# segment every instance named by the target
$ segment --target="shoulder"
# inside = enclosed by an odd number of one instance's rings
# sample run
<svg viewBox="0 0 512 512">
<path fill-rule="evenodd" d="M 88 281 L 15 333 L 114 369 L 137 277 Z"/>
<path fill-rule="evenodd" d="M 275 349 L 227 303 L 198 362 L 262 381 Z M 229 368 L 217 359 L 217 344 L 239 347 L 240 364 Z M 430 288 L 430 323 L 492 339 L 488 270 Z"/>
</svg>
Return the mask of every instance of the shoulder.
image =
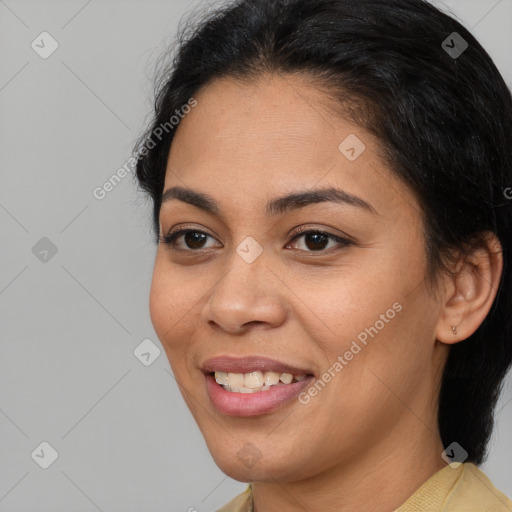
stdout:
<svg viewBox="0 0 512 512">
<path fill-rule="evenodd" d="M 472 510 L 484 512 L 512 512 L 512 501 L 502 492 L 496 488 L 484 472 L 472 463 L 463 463 L 460 476 L 447 498 L 444 510 L 449 511 L 468 510 Z M 448 470 L 452 468 L 444 468 Z"/>
<path fill-rule="evenodd" d="M 485 473 L 472 463 L 465 463 L 455 466 L 449 465 L 437 472 L 430 478 L 399 508 L 394 512 L 512 512 L 512 501 L 503 493 L 495 487 Z"/>
<path fill-rule="evenodd" d="M 234 498 L 228 503 L 221 508 L 215 512 L 252 512 L 253 509 L 252 504 L 252 494 L 251 487 L 249 484 L 245 491 Z"/>
</svg>

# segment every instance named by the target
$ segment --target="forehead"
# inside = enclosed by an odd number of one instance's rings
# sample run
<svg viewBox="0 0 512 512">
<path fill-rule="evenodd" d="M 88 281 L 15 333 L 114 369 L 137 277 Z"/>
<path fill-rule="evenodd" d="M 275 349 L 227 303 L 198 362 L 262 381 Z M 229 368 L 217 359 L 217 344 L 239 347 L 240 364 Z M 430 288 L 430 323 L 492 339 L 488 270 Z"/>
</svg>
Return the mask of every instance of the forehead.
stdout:
<svg viewBox="0 0 512 512">
<path fill-rule="evenodd" d="M 295 76 L 274 76 L 251 82 L 241 82 L 228 77 L 216 80 L 199 91 L 195 96 L 198 105 L 181 120 L 176 132 L 168 159 L 164 190 L 174 186 L 188 187 L 200 191 L 208 191 L 222 203 L 235 203 L 240 206 L 255 202 L 267 204 L 268 198 L 307 188 L 334 186 L 365 199 L 379 210 L 379 206 L 385 210 L 394 205 L 402 210 L 407 206 L 418 209 L 412 194 L 394 176 L 380 157 L 380 147 L 376 138 L 352 122 L 335 114 L 334 99 L 307 81 Z"/>
<path fill-rule="evenodd" d="M 334 124 L 335 117 L 327 105 L 334 101 L 298 77 L 290 77 L 286 78 L 273 75 L 263 77 L 253 82 L 241 81 L 228 77 L 217 79 L 200 90 L 196 97 L 197 105 L 190 114 L 183 119 L 178 127 L 174 143 L 192 148 L 200 146 L 203 152 L 222 154 L 223 159 L 228 152 L 233 159 L 257 153 L 260 161 L 266 157 L 274 160 L 281 155 L 286 158 L 303 153 L 312 153 L 312 149 L 324 140 L 323 148 L 325 150 L 329 142 L 334 143 L 341 136 L 340 127 Z M 326 142 L 325 137 L 328 132 L 333 139 Z M 202 155 L 193 153 L 189 157 Z"/>
</svg>

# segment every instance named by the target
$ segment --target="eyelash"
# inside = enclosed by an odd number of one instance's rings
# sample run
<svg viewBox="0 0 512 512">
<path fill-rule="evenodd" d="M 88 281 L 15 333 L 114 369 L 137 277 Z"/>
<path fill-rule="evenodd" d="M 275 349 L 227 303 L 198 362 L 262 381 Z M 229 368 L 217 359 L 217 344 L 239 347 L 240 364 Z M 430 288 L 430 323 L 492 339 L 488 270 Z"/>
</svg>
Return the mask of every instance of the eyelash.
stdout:
<svg viewBox="0 0 512 512">
<path fill-rule="evenodd" d="M 211 238 L 213 237 L 207 233 L 196 229 L 189 229 L 183 228 L 164 236 L 160 236 L 159 239 L 160 243 L 168 245 L 173 251 L 188 252 L 199 252 L 206 249 L 181 249 L 176 247 L 176 240 L 182 236 L 191 233 L 196 233 L 203 234 Z M 310 229 L 308 230 L 303 230 L 295 233 L 289 243 L 293 242 L 300 237 L 310 234 L 318 234 L 323 235 L 337 242 L 340 246 L 340 248 L 346 247 L 353 244 L 351 240 L 326 232 L 320 230 Z M 317 251 L 302 251 L 315 254 L 313 253 L 326 253 L 330 251 L 329 249 L 322 249 Z"/>
</svg>

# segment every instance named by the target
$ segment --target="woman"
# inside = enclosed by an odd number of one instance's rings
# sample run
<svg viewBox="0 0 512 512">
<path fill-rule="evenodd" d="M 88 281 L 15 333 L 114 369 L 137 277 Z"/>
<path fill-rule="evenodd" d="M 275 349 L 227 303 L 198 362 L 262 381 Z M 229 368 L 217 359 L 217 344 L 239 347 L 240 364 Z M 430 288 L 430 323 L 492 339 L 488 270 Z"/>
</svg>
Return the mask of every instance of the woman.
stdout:
<svg viewBox="0 0 512 512">
<path fill-rule="evenodd" d="M 251 484 L 221 511 L 489 511 L 512 511 L 512 502 L 479 470 L 493 426 L 493 413 L 501 385 L 512 360 L 511 243 L 512 203 L 505 192 L 512 182 L 512 96 L 493 62 L 475 38 L 460 24 L 423 0 L 242 0 L 218 10 L 180 41 L 179 52 L 159 83 L 153 122 L 138 145 L 137 179 L 153 200 L 153 221 L 158 244 L 150 296 L 151 319 L 185 399 L 219 468 L 233 479 Z"/>
</svg>

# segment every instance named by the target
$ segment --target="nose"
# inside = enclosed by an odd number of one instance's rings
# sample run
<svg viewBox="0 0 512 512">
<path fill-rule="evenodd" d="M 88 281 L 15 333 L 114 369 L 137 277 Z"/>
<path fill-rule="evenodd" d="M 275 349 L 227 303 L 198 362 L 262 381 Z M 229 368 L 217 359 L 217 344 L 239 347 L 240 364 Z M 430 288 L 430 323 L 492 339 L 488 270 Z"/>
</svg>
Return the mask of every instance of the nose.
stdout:
<svg viewBox="0 0 512 512">
<path fill-rule="evenodd" d="M 260 255 L 254 262 L 248 263 L 235 252 L 228 267 L 224 267 L 224 273 L 214 286 L 210 296 L 202 312 L 202 320 L 215 329 L 221 329 L 232 334 L 242 334 L 252 325 L 259 325 L 266 328 L 279 327 L 285 320 L 287 311 L 285 305 L 285 287 L 282 279 L 275 270 L 269 266 L 264 254 Z"/>
</svg>

